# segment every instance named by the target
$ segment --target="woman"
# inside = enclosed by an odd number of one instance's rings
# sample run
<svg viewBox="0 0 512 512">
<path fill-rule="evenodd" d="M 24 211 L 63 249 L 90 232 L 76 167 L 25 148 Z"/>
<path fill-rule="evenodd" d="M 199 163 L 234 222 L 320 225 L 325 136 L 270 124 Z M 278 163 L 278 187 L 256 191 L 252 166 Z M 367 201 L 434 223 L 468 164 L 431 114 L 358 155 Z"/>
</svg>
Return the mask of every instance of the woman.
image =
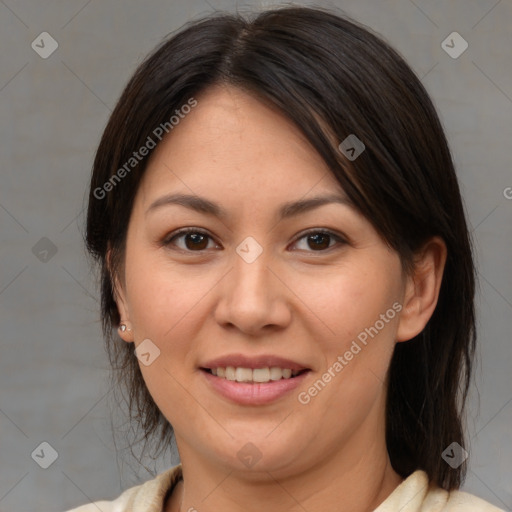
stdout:
<svg viewBox="0 0 512 512">
<path fill-rule="evenodd" d="M 162 447 L 175 435 L 181 463 L 110 502 L 102 501 L 75 509 L 149 512 L 266 510 L 270 511 L 497 511 L 495 507 L 460 490 L 466 463 L 462 420 L 475 346 L 474 271 L 468 231 L 452 159 L 436 112 L 420 81 L 394 50 L 360 25 L 321 9 L 290 7 L 261 13 L 250 22 L 237 15 L 218 15 L 190 24 L 155 50 L 138 69 L 124 91 L 106 127 L 94 162 L 87 222 L 87 247 L 101 265 L 103 326 L 113 364 L 128 387 L 132 416 L 141 423 L 147 440 L 156 433 Z"/>
</svg>

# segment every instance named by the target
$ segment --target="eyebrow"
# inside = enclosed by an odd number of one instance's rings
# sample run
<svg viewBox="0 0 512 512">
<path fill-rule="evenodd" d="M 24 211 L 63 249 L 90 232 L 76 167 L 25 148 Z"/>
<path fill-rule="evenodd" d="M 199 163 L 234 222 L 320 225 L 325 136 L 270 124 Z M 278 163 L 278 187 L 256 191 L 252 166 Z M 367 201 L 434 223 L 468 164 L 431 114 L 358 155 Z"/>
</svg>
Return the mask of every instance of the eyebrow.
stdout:
<svg viewBox="0 0 512 512">
<path fill-rule="evenodd" d="M 225 219 L 228 217 L 227 211 L 218 204 L 200 196 L 176 193 L 163 196 L 154 201 L 146 211 L 145 215 L 162 207 L 170 205 L 180 205 L 195 211 Z M 347 196 L 332 194 L 330 195 L 313 197 L 308 199 L 303 199 L 282 204 L 278 211 L 278 218 L 281 220 L 293 217 L 310 211 L 324 205 L 335 203 L 352 207 L 352 203 Z"/>
</svg>

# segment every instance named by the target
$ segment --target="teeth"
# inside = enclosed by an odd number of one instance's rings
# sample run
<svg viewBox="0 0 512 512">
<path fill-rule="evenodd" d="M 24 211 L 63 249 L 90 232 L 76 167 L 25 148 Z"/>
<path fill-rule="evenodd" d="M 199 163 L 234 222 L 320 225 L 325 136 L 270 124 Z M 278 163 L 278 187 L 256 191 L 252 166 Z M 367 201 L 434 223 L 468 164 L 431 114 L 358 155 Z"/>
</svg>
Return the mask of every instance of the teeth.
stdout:
<svg viewBox="0 0 512 512">
<path fill-rule="evenodd" d="M 271 381 L 275 381 L 283 379 L 288 379 L 298 374 L 298 371 L 292 371 L 291 369 L 275 367 L 268 367 L 253 369 L 241 367 L 235 367 L 229 366 L 225 368 L 220 367 L 211 369 L 212 375 L 232 381 L 243 382 L 266 383 Z"/>
<path fill-rule="evenodd" d="M 245 368 L 237 367 L 235 371 L 235 375 L 237 383 L 238 382 L 248 382 L 252 381 L 252 370 L 250 369 Z"/>
<path fill-rule="evenodd" d="M 262 368 L 260 369 L 253 369 L 252 372 L 252 380 L 255 382 L 259 382 L 264 383 L 269 381 L 270 379 L 270 372 L 269 368 Z"/>
<path fill-rule="evenodd" d="M 269 375 L 270 380 L 280 380 L 282 377 L 282 369 L 277 367 L 273 367 L 271 368 L 270 369 L 270 377 Z"/>
</svg>

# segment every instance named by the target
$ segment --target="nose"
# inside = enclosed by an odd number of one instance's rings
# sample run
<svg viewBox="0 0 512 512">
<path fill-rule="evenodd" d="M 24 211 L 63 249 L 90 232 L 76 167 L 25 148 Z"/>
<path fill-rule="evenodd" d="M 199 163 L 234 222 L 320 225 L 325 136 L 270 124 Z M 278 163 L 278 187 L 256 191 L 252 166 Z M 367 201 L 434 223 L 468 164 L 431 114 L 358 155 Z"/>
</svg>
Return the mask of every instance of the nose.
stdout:
<svg viewBox="0 0 512 512">
<path fill-rule="evenodd" d="M 273 329 L 277 330 L 285 328 L 290 322 L 291 318 L 290 297 L 294 295 L 285 283 L 284 276 L 280 276 L 276 265 L 272 268 L 272 263 L 264 250 L 255 261 L 247 262 L 235 252 L 233 258 L 233 266 L 222 281 L 218 291 L 220 295 L 215 312 L 216 322 L 226 328 L 236 328 L 242 332 L 251 335 L 266 334 Z"/>
</svg>

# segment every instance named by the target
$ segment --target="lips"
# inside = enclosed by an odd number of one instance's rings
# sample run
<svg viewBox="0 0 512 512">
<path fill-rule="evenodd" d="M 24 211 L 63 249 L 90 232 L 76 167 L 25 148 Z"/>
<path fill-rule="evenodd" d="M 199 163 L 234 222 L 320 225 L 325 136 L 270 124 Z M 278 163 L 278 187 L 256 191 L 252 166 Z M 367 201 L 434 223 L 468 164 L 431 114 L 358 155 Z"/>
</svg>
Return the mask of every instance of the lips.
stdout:
<svg viewBox="0 0 512 512">
<path fill-rule="evenodd" d="M 266 355 L 250 357 L 239 354 L 233 354 L 207 361 L 199 367 L 209 387 L 216 393 L 240 405 L 262 405 L 270 403 L 288 394 L 299 386 L 310 371 L 305 365 L 280 356 Z"/>
</svg>

